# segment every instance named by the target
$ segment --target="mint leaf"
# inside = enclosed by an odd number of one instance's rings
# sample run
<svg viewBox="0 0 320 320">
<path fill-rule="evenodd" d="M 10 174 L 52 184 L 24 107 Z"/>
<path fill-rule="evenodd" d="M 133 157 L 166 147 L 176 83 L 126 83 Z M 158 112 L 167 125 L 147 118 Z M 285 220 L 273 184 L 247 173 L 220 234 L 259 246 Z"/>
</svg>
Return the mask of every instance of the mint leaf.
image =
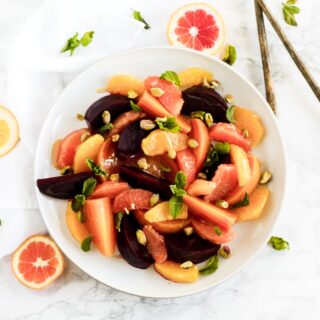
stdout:
<svg viewBox="0 0 320 320">
<path fill-rule="evenodd" d="M 214 147 L 216 151 L 220 154 L 228 154 L 230 151 L 230 144 L 227 142 L 217 142 Z"/>
<path fill-rule="evenodd" d="M 296 20 L 295 15 L 300 13 L 300 8 L 294 5 L 297 2 L 293 0 L 289 0 L 285 3 L 282 3 L 283 9 L 282 7 L 283 15 L 284 19 L 286 23 L 292 26 L 296 26 L 298 25 Z"/>
<path fill-rule="evenodd" d="M 247 192 L 246 192 L 244 196 L 243 200 L 240 201 L 236 203 L 231 207 L 232 209 L 237 208 L 248 206 L 250 203 L 249 196 Z"/>
<path fill-rule="evenodd" d="M 207 155 L 204 165 L 204 167 L 210 167 L 214 165 L 214 163 L 219 161 L 219 156 L 217 150 L 211 147 Z"/>
<path fill-rule="evenodd" d="M 166 117 L 162 118 L 158 117 L 155 120 L 155 121 L 160 129 L 166 131 L 176 133 L 178 133 L 180 130 L 181 129 L 177 122 L 175 117 Z"/>
<path fill-rule="evenodd" d="M 175 183 L 177 187 L 177 188 L 184 189 L 186 185 L 186 178 L 185 174 L 181 171 L 180 171 L 178 172 L 177 173 L 175 179 Z"/>
<path fill-rule="evenodd" d="M 161 73 L 160 79 L 169 81 L 170 82 L 174 84 L 179 87 L 180 85 L 180 81 L 179 77 L 177 73 L 173 71 L 165 71 L 162 75 Z"/>
<path fill-rule="evenodd" d="M 271 237 L 268 242 L 268 243 L 272 248 L 276 250 L 280 250 L 289 249 L 289 243 L 282 238 L 280 237 L 271 236 Z"/>
<path fill-rule="evenodd" d="M 213 273 L 218 269 L 219 265 L 219 259 L 217 255 L 216 255 L 212 257 L 208 260 L 207 266 L 199 271 L 201 275 L 202 274 L 205 275 L 209 275 Z"/>
<path fill-rule="evenodd" d="M 227 120 L 231 123 L 235 123 L 234 115 L 234 111 L 235 107 L 233 104 L 231 107 L 230 105 L 226 111 L 226 116 Z"/>
<path fill-rule="evenodd" d="M 235 47 L 231 45 L 228 45 L 226 49 L 225 54 L 223 60 L 225 62 L 230 65 L 233 65 L 235 62 L 237 58 L 237 52 Z"/>
<path fill-rule="evenodd" d="M 93 35 L 94 35 L 94 31 L 90 31 L 85 33 L 84 33 L 80 40 L 78 38 L 79 33 L 77 32 L 75 35 L 68 39 L 65 45 L 61 50 L 60 52 L 63 53 L 69 51 L 70 56 L 72 56 L 74 52 L 74 50 L 80 46 L 81 45 L 85 47 L 89 45 L 92 41 Z"/>
<path fill-rule="evenodd" d="M 130 101 L 130 105 L 133 111 L 137 112 L 141 112 L 142 111 L 140 107 L 135 103 L 131 100 Z"/>
<path fill-rule="evenodd" d="M 122 219 L 124 215 L 124 213 L 122 212 L 118 212 L 115 216 L 115 227 L 118 232 L 122 231 L 121 230 L 121 225 Z"/>
<path fill-rule="evenodd" d="M 170 198 L 169 203 L 170 214 L 174 219 L 178 217 L 182 209 L 183 205 L 183 201 L 182 197 L 181 197 L 174 195 Z"/>
<path fill-rule="evenodd" d="M 186 191 L 183 189 L 177 187 L 177 185 L 170 185 L 171 192 L 175 195 L 179 197 L 181 197 L 186 194 Z"/>
<path fill-rule="evenodd" d="M 99 130 L 98 128 L 98 133 L 102 134 L 102 135 L 113 128 L 113 124 L 111 123 L 108 123 L 104 124 Z"/>
<path fill-rule="evenodd" d="M 94 31 L 88 31 L 90 32 L 85 32 L 81 39 L 80 38 L 81 45 L 85 47 L 89 45 L 92 41 L 94 33 Z"/>
<path fill-rule="evenodd" d="M 76 195 L 72 200 L 71 206 L 73 211 L 76 212 L 80 211 L 82 209 L 85 202 L 85 196 L 83 195 Z"/>
<path fill-rule="evenodd" d="M 91 235 L 89 236 L 82 241 L 81 245 L 81 249 L 85 252 L 87 252 L 91 250 L 92 235 L 91 237 Z"/>
<path fill-rule="evenodd" d="M 151 28 L 149 24 L 147 23 L 143 17 L 142 18 L 141 12 L 134 10 L 133 11 L 133 18 L 138 21 L 142 22 L 145 26 L 144 25 L 144 29 L 149 29 Z"/>
<path fill-rule="evenodd" d="M 94 161 L 89 157 L 86 158 L 86 163 L 90 169 L 94 174 L 96 176 L 105 176 L 108 174 L 98 165 L 96 165 Z"/>
<path fill-rule="evenodd" d="M 88 197 L 94 192 L 97 182 L 95 178 L 91 177 L 84 181 L 82 190 L 82 194 L 84 197 Z"/>
</svg>

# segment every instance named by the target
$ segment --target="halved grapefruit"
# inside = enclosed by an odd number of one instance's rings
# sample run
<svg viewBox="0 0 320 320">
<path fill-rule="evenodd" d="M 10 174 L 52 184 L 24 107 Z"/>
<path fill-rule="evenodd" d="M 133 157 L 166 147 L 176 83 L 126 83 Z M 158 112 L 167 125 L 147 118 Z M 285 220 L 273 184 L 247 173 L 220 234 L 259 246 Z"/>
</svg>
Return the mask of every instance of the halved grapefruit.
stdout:
<svg viewBox="0 0 320 320">
<path fill-rule="evenodd" d="M 15 147 L 19 140 L 19 128 L 18 123 L 15 117 L 11 111 L 6 108 L 2 106 L 0 106 L 0 158 L 8 153 Z"/>
<path fill-rule="evenodd" d="M 12 261 L 11 259 L 13 273 L 20 282 L 31 289 L 42 289 L 50 284 L 62 274 L 65 264 L 63 255 L 55 243 L 48 236 L 40 235 L 34 235 L 25 240 L 12 255 Z"/>
<path fill-rule="evenodd" d="M 193 3 L 182 7 L 173 14 L 169 22 L 167 29 L 167 36 L 171 44 L 189 48 L 209 53 L 210 54 L 216 54 L 224 45 L 226 33 L 224 23 L 219 13 L 214 8 L 207 4 L 203 3 Z"/>
</svg>

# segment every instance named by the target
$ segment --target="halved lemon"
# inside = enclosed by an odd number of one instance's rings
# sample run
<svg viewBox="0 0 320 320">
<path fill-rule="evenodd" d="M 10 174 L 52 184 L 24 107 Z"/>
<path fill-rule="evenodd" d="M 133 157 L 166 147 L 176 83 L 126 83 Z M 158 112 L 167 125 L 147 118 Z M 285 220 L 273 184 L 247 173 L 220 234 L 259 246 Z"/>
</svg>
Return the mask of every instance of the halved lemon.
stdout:
<svg viewBox="0 0 320 320">
<path fill-rule="evenodd" d="M 11 111 L 6 108 L 2 106 L 0 106 L 0 158 L 8 153 L 15 147 L 19 140 L 19 128 L 18 123 L 15 117 Z"/>
</svg>

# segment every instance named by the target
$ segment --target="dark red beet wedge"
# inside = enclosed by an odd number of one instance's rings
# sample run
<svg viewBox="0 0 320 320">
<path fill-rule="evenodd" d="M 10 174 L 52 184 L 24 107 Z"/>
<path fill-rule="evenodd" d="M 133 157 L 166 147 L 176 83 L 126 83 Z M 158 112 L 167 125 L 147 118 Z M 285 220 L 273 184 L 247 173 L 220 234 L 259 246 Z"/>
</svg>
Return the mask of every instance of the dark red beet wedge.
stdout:
<svg viewBox="0 0 320 320">
<path fill-rule="evenodd" d="M 176 234 L 168 234 L 164 235 L 167 249 L 168 253 L 168 259 L 180 263 L 191 260 L 195 264 L 197 264 L 207 260 L 218 252 L 220 245 L 213 244 L 208 241 L 203 239 L 198 235 L 194 233 L 188 236 L 184 233 L 178 233 Z"/>
<path fill-rule="evenodd" d="M 125 214 L 121 222 L 120 232 L 117 233 L 117 243 L 118 249 L 122 257 L 126 261 L 131 265 L 137 268 L 144 269 L 148 268 L 154 261 L 150 254 L 148 253 L 147 248 L 139 243 L 136 235 L 136 231 L 140 228 L 138 224 L 135 220 L 133 214 L 126 215 Z"/>
<path fill-rule="evenodd" d="M 101 98 L 92 104 L 86 111 L 85 118 L 89 127 L 95 132 L 99 130 L 104 124 L 102 117 L 103 111 L 109 111 L 111 118 L 111 123 L 117 117 L 121 114 L 127 111 L 131 111 L 130 103 L 130 99 L 122 95 L 118 94 L 111 94 Z"/>
<path fill-rule="evenodd" d="M 172 194 L 170 188 L 170 182 L 163 179 L 157 178 L 147 173 L 141 171 L 137 168 L 125 166 L 120 166 L 120 177 L 130 184 L 134 188 L 139 188 L 147 190 L 160 195 L 161 199 L 166 200 L 170 198 Z"/>
<path fill-rule="evenodd" d="M 63 199 L 68 199 L 72 198 L 76 195 L 82 193 L 82 187 L 84 181 L 92 176 L 92 172 L 84 172 L 82 173 L 72 174 L 41 179 L 37 179 L 37 185 L 40 192 L 46 195 L 54 198 Z"/>
<path fill-rule="evenodd" d="M 140 120 L 135 122 L 128 125 L 122 132 L 119 140 L 116 147 L 116 155 L 120 158 L 126 159 L 127 158 L 135 155 L 141 152 L 141 142 L 150 132 L 151 131 L 141 129 L 140 127 Z"/>
<path fill-rule="evenodd" d="M 195 86 L 186 90 L 182 93 L 184 101 L 184 103 L 181 113 L 189 115 L 195 111 L 204 111 L 211 114 L 216 122 L 228 122 L 226 118 L 226 111 L 228 106 L 224 98 L 216 91 L 214 89 L 202 86 Z"/>
</svg>

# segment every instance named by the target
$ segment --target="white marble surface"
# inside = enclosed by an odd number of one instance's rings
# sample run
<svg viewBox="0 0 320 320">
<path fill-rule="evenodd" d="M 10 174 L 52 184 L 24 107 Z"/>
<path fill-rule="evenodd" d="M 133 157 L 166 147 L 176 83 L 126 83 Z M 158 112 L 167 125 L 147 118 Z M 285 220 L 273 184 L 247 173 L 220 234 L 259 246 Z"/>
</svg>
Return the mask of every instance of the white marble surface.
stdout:
<svg viewBox="0 0 320 320">
<path fill-rule="evenodd" d="M 9 256 L 0 261 L 0 320 L 45 320 L 57 319 L 61 320 L 106 319 L 184 319 L 195 319 L 298 320 L 302 319 L 313 320 L 320 319 L 320 249 L 320 185 L 318 181 L 320 176 L 320 142 L 319 137 L 320 105 L 308 87 L 274 33 L 268 27 L 268 34 L 271 52 L 272 68 L 278 104 L 278 117 L 287 147 L 289 180 L 286 200 L 279 220 L 272 234 L 282 236 L 290 242 L 291 250 L 283 252 L 277 252 L 266 246 L 248 267 L 230 280 L 217 287 L 197 295 L 178 299 L 159 300 L 139 298 L 121 293 L 96 282 L 70 263 L 63 277 L 46 290 L 34 292 L 20 285 L 11 273 Z M 254 18 L 253 1 L 247 0 L 216 0 L 227 22 L 230 42 L 238 47 L 238 61 L 234 67 L 249 79 L 263 92 L 263 80 Z M 299 27 L 295 28 L 282 24 L 294 45 L 312 70 L 315 77 L 320 83 L 320 0 L 299 0 L 302 11 L 298 18 Z M 41 4 L 41 0 L 0 0 L 0 104 L 5 104 L 6 82 L 6 63 L 8 56 L 8 48 L 12 39 L 24 20 Z M 280 0 L 269 0 L 268 2 L 277 16 L 281 21 Z M 164 39 L 150 39 L 150 44 L 163 44 Z M 144 1 L 145 11 L 152 16 L 149 2 Z M 273 150 L 275 157 L 278 150 Z"/>
</svg>

